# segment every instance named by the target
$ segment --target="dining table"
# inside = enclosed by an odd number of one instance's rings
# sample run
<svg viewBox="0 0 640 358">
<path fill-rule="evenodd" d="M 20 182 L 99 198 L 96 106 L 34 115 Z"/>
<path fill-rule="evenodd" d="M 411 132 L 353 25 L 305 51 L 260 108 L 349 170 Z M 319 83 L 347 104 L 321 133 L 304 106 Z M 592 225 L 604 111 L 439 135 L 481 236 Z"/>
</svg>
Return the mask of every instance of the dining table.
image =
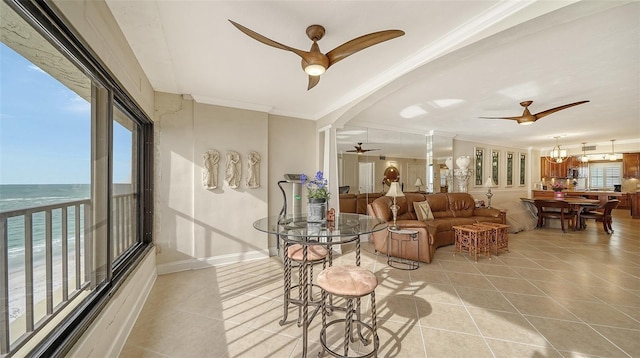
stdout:
<svg viewBox="0 0 640 358">
<path fill-rule="evenodd" d="M 545 197 L 534 197 L 532 198 L 521 198 L 522 201 L 534 204 L 535 200 L 559 201 L 563 201 L 568 203 L 571 207 L 572 211 L 576 213 L 576 218 L 573 229 L 576 230 L 582 229 L 580 216 L 582 212 L 586 209 L 596 208 L 600 203 L 600 201 L 596 199 L 590 199 L 578 197 L 553 198 Z"/>
<path fill-rule="evenodd" d="M 254 228 L 265 233 L 277 235 L 277 239 L 283 241 L 283 255 L 285 259 L 288 246 L 295 244 L 302 244 L 302 270 L 300 284 L 304 288 L 300 299 L 296 300 L 287 299 L 285 291 L 285 313 L 288 309 L 287 302 L 299 305 L 302 310 L 301 326 L 302 330 L 302 357 L 307 357 L 308 337 L 308 328 L 316 313 L 319 306 L 311 300 L 311 279 L 307 268 L 308 248 L 313 245 L 321 245 L 327 247 L 331 256 L 333 246 L 355 242 L 355 264 L 360 266 L 360 237 L 378 231 L 386 229 L 389 225 L 386 221 L 367 215 L 347 213 L 335 214 L 334 220 L 327 220 L 320 222 L 309 222 L 307 216 L 272 216 L 259 219 L 252 224 Z M 316 306 L 314 313 L 309 316 L 309 306 Z M 330 266 L 333 260 L 328 260 Z"/>
</svg>

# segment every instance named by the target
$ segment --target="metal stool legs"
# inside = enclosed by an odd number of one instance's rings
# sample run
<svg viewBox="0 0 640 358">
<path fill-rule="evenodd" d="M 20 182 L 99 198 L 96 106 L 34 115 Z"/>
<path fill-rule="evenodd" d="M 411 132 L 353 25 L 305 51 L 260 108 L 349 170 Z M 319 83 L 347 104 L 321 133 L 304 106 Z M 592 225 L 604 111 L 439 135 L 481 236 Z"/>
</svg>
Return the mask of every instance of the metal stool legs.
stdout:
<svg viewBox="0 0 640 358">
<path fill-rule="evenodd" d="M 290 304 L 294 304 L 298 305 L 298 312 L 297 325 L 302 326 L 304 318 L 303 306 L 302 302 L 305 302 L 305 296 L 311 298 L 313 284 L 313 265 L 322 263 L 325 270 L 327 262 L 327 255 L 331 261 L 330 250 L 328 255 L 324 252 L 318 252 L 316 247 L 312 253 L 308 253 L 309 257 L 306 262 L 301 261 L 293 258 L 295 255 L 289 255 L 289 248 L 295 245 L 287 243 L 284 250 L 284 275 L 283 318 L 278 322 L 281 326 L 287 323 L 288 315 L 288 309 Z M 292 268 L 297 262 L 299 273 L 298 284 L 292 286 Z M 292 298 L 291 294 L 296 287 L 298 288 L 298 298 Z M 309 250 L 305 245 L 302 250 Z M 320 302 L 315 301 L 317 305 Z"/>
<path fill-rule="evenodd" d="M 375 293 L 375 288 L 377 284 L 377 279 L 373 273 L 358 266 L 346 265 L 342 266 L 333 266 L 323 271 L 318 278 L 318 284 L 322 289 L 322 296 L 320 309 L 322 318 L 322 327 L 320 333 L 320 341 L 322 348 L 317 357 L 323 357 L 326 352 L 334 357 L 345 358 L 349 357 L 360 358 L 376 357 L 380 343 L 377 333 L 377 323 Z M 331 294 L 347 300 L 345 318 L 337 319 L 327 322 L 328 309 L 327 302 Z M 327 329 L 337 324 L 344 324 L 344 332 L 342 349 L 336 347 L 332 349 L 327 342 Z M 349 347 L 351 342 L 356 342 L 355 329 L 358 333 L 358 338 L 365 347 L 371 344 L 371 351 L 357 356 L 349 356 Z M 364 322 L 361 313 L 361 298 L 368 295 L 371 297 L 371 325 Z M 362 333 L 363 329 L 371 332 L 371 340 L 367 340 Z M 337 350 L 342 350 L 339 354 Z"/>
</svg>

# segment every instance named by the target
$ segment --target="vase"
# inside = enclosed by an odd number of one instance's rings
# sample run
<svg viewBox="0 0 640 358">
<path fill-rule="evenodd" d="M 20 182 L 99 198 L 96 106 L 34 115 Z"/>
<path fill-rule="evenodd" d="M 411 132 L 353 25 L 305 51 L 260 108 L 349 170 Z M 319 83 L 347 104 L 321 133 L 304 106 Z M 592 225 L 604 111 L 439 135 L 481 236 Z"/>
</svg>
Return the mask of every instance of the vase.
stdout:
<svg viewBox="0 0 640 358">
<path fill-rule="evenodd" d="M 454 169 L 453 166 L 453 161 L 452 157 L 447 157 L 445 161 L 445 166 L 446 164 L 447 168 L 451 170 Z"/>
<path fill-rule="evenodd" d="M 307 222 L 314 223 L 321 223 L 326 221 L 327 209 L 327 203 L 326 199 L 317 199 L 311 198 L 313 199 L 309 199 L 307 206 Z"/>
<path fill-rule="evenodd" d="M 459 168 L 459 169 L 463 170 L 463 171 L 467 169 L 470 163 L 470 157 L 468 156 L 461 156 L 456 159 L 456 163 Z"/>
<path fill-rule="evenodd" d="M 564 199 L 565 197 L 565 193 L 562 191 L 554 191 L 554 198 L 557 199 Z"/>
</svg>

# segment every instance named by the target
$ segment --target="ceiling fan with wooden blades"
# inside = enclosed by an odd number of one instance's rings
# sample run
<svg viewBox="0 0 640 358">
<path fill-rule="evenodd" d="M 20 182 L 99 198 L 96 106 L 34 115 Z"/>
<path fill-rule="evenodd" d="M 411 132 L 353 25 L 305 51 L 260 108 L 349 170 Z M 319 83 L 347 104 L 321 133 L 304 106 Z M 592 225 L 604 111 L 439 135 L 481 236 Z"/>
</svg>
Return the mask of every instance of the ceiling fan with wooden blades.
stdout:
<svg viewBox="0 0 640 358">
<path fill-rule="evenodd" d="M 404 32 L 400 30 L 388 30 L 376 32 L 364 35 L 349 41 L 324 54 L 321 52 L 317 43 L 325 35 L 325 29 L 320 25 L 312 25 L 306 28 L 307 35 L 313 42 L 310 51 L 300 50 L 274 41 L 231 20 L 228 20 L 238 29 L 250 37 L 264 44 L 280 49 L 292 52 L 301 57 L 302 61 L 302 68 L 309 76 L 308 90 L 317 85 L 320 79 L 320 75 L 324 73 L 329 67 L 343 59 L 357 52 L 366 48 L 397 37 L 404 35 Z"/>
<path fill-rule="evenodd" d="M 362 146 L 363 143 L 359 142 L 355 147 L 354 145 L 355 150 L 348 150 L 345 152 L 352 152 L 360 154 L 372 151 L 381 150 L 379 149 L 363 149 Z"/>
<path fill-rule="evenodd" d="M 528 108 L 534 101 L 526 101 L 520 102 L 520 106 L 524 107 L 524 111 L 521 116 L 509 117 L 478 117 L 484 119 L 499 119 L 516 120 L 518 124 L 525 125 L 531 124 L 538 120 L 555 112 L 569 108 L 578 105 L 589 102 L 589 100 L 585 100 L 560 106 L 543 111 L 535 114 L 531 114 Z"/>
</svg>

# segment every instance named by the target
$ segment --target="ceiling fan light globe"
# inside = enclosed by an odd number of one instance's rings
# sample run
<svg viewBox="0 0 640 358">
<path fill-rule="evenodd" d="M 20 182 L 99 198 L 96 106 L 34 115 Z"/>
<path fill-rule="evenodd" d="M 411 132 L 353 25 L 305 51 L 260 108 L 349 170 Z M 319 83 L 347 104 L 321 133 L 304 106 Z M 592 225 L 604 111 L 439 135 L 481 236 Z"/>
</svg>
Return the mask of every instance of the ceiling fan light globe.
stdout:
<svg viewBox="0 0 640 358">
<path fill-rule="evenodd" d="M 306 73 L 311 76 L 318 76 L 323 74 L 326 70 L 326 68 L 321 65 L 317 64 L 309 64 L 311 65 L 307 65 L 304 69 L 305 73 Z"/>
<path fill-rule="evenodd" d="M 530 125 L 534 123 L 534 121 L 525 120 L 527 121 L 522 121 L 518 122 L 518 124 L 523 125 Z"/>
</svg>

